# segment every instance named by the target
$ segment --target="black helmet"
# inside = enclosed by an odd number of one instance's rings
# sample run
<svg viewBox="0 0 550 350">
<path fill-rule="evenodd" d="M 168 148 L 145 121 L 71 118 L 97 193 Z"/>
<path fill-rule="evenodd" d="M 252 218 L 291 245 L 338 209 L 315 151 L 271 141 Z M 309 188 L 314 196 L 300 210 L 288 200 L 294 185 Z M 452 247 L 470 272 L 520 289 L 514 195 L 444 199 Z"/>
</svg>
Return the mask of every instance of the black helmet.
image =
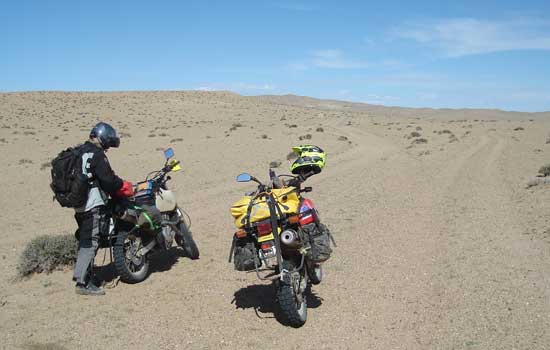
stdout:
<svg viewBox="0 0 550 350">
<path fill-rule="evenodd" d="M 97 138 L 104 149 L 107 149 L 111 147 L 117 148 L 120 144 L 120 139 L 117 134 L 116 130 L 110 125 L 104 122 L 100 122 L 91 130 L 90 134 L 90 138 Z"/>
</svg>

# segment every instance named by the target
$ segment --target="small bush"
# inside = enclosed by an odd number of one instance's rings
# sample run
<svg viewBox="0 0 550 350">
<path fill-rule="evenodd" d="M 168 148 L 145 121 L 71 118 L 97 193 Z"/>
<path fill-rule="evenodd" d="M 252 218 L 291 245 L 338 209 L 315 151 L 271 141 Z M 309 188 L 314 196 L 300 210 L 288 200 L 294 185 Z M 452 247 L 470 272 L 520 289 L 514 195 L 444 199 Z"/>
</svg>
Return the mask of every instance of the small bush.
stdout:
<svg viewBox="0 0 550 350">
<path fill-rule="evenodd" d="M 268 135 L 264 134 L 260 137 L 263 139 L 267 139 L 268 137 Z"/>
<path fill-rule="evenodd" d="M 349 139 L 345 136 L 339 136 L 338 139 L 338 141 L 346 141 Z"/>
<path fill-rule="evenodd" d="M 305 134 L 307 135 L 299 136 L 299 140 L 303 140 L 306 139 L 308 140 L 312 138 L 312 135 L 310 134 Z"/>
<path fill-rule="evenodd" d="M 316 127 L 316 132 L 324 132 L 324 129 L 322 127 L 318 127 L 317 129 Z"/>
<path fill-rule="evenodd" d="M 539 173 L 543 175 L 544 176 L 550 176 L 550 164 L 546 164 L 539 169 Z"/>
<path fill-rule="evenodd" d="M 420 138 L 413 140 L 412 143 L 415 144 L 423 144 L 428 143 L 428 140 L 424 138 Z"/>
<path fill-rule="evenodd" d="M 297 156 L 293 151 L 288 154 L 287 155 L 286 159 L 289 160 L 289 161 L 297 158 Z"/>
<path fill-rule="evenodd" d="M 232 131 L 236 130 L 238 128 L 244 126 L 241 123 L 237 122 L 238 123 L 233 123 L 230 129 L 228 130 Z"/>
<path fill-rule="evenodd" d="M 271 161 L 269 165 L 270 168 L 278 168 L 282 163 L 283 162 L 277 161 Z"/>
<path fill-rule="evenodd" d="M 40 167 L 40 170 L 44 170 L 48 168 L 51 168 L 52 164 L 51 166 L 51 161 L 47 161 L 43 163 L 42 163 Z"/>
<path fill-rule="evenodd" d="M 515 130 L 513 131 L 521 131 L 525 129 L 522 127 L 517 127 L 513 129 Z"/>
<path fill-rule="evenodd" d="M 183 138 L 173 138 L 175 139 L 171 139 L 170 142 L 171 143 L 179 142 L 183 141 Z"/>
<path fill-rule="evenodd" d="M 452 134 L 452 132 L 450 130 L 446 129 L 444 130 L 442 130 L 437 133 L 439 134 Z"/>
<path fill-rule="evenodd" d="M 412 131 L 414 132 L 411 132 L 410 136 L 411 138 L 414 137 L 419 137 L 422 135 L 418 132 L 416 131 Z"/>
<path fill-rule="evenodd" d="M 17 271 L 20 277 L 28 276 L 33 273 L 39 273 L 44 272 L 49 273 L 58 268 L 68 265 L 73 265 L 76 260 L 77 248 L 75 237 L 69 233 L 64 235 L 42 235 L 35 238 L 29 242 L 21 254 L 17 267 Z"/>
</svg>

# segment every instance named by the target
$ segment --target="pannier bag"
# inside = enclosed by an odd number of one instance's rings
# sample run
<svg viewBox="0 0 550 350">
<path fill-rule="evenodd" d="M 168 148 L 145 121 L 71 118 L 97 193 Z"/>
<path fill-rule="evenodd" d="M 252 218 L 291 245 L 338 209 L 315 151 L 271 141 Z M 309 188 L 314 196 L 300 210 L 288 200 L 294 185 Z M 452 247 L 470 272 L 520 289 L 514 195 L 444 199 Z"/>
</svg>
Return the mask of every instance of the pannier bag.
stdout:
<svg viewBox="0 0 550 350">
<path fill-rule="evenodd" d="M 304 234 L 304 240 L 311 246 L 308 248 L 306 257 L 312 262 L 315 263 L 320 263 L 325 261 L 329 259 L 332 252 L 331 244 L 330 239 L 330 233 L 327 227 L 323 224 L 309 223 L 311 224 L 303 225 L 301 228 Z"/>
<path fill-rule="evenodd" d="M 250 271 L 255 269 L 255 265 L 254 260 L 256 260 L 256 264 L 260 267 L 260 262 L 253 243 L 248 241 L 246 244 L 238 244 L 236 245 L 233 258 L 235 270 L 240 271 Z"/>
</svg>

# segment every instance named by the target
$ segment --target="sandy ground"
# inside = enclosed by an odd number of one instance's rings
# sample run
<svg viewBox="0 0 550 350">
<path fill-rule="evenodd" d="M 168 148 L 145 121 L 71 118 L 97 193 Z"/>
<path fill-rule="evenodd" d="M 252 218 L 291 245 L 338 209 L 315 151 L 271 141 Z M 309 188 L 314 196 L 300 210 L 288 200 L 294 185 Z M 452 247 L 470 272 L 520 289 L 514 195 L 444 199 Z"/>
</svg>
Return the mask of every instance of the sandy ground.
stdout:
<svg viewBox="0 0 550 350">
<path fill-rule="evenodd" d="M 128 93 L 34 93 L 0 94 L 0 153 L 2 161 L 1 234 L 0 331 L 1 349 L 239 349 L 243 348 L 332 349 L 549 349 L 550 337 L 550 186 L 524 187 L 542 165 L 549 162 L 550 146 L 547 142 L 550 120 L 544 113 L 530 117 L 523 114 L 470 111 L 409 111 L 405 114 L 368 111 L 330 104 L 330 108 L 286 98 L 243 97 L 229 93 L 188 92 Z M 176 249 L 154 258 L 154 273 L 139 285 L 118 284 L 103 297 L 75 296 L 70 269 L 19 281 L 15 280 L 17 260 L 25 244 L 39 234 L 71 233 L 76 228 L 71 212 L 51 201 L 48 161 L 62 148 L 84 140 L 97 120 L 107 120 L 124 133 L 121 147 L 108 153 L 112 165 L 119 175 L 135 182 L 162 164 L 162 147 L 172 146 L 185 169 L 173 176 L 172 185 L 193 221 L 192 230 L 201 251 L 201 259 L 191 262 Z M 332 259 L 325 266 L 325 282 L 313 288 L 307 324 L 298 330 L 281 324 L 271 287 L 260 282 L 254 275 L 235 271 L 227 259 L 233 228 L 228 206 L 252 186 L 234 182 L 234 177 L 243 170 L 265 179 L 270 161 L 282 161 L 281 172 L 287 172 L 290 147 L 306 141 L 323 147 L 328 153 L 327 168 L 308 182 L 315 190 L 308 196 L 316 202 L 324 222 L 333 230 L 338 246 Z M 299 141 L 299 137 L 310 134 L 312 140 Z M 97 262 L 103 264 L 103 251 L 99 252 Z"/>
</svg>

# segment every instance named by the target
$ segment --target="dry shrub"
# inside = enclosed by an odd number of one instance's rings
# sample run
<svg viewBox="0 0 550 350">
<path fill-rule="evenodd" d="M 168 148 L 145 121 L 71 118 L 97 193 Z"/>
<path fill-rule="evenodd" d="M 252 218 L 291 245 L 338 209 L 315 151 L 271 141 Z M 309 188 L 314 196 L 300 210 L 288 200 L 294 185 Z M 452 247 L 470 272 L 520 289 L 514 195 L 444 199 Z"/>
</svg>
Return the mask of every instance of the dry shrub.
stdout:
<svg viewBox="0 0 550 350">
<path fill-rule="evenodd" d="M 415 144 L 423 144 L 428 143 L 428 140 L 424 138 L 420 138 L 413 140 L 412 143 Z"/>
<path fill-rule="evenodd" d="M 289 160 L 289 161 L 297 158 L 297 156 L 293 151 L 288 154 L 287 155 L 286 159 Z"/>
<path fill-rule="evenodd" d="M 410 136 L 411 138 L 414 137 L 419 137 L 422 135 L 418 132 L 416 131 L 412 131 L 414 132 L 411 132 Z"/>
<path fill-rule="evenodd" d="M 539 169 L 539 173 L 546 177 L 546 176 L 550 176 L 550 164 L 546 164 Z"/>
<path fill-rule="evenodd" d="M 346 141 L 349 139 L 345 136 L 339 136 L 338 139 L 338 141 Z"/>
<path fill-rule="evenodd" d="M 271 161 L 269 165 L 270 168 L 278 168 L 281 164 L 282 166 L 282 162 L 278 161 Z"/>
<path fill-rule="evenodd" d="M 39 273 L 44 272 L 49 273 L 63 266 L 69 265 L 73 265 L 76 260 L 77 247 L 74 235 L 68 234 L 63 235 L 42 235 L 35 238 L 29 242 L 23 251 L 19 259 L 17 267 L 17 271 L 20 277 L 28 276 L 33 273 Z"/>
</svg>

